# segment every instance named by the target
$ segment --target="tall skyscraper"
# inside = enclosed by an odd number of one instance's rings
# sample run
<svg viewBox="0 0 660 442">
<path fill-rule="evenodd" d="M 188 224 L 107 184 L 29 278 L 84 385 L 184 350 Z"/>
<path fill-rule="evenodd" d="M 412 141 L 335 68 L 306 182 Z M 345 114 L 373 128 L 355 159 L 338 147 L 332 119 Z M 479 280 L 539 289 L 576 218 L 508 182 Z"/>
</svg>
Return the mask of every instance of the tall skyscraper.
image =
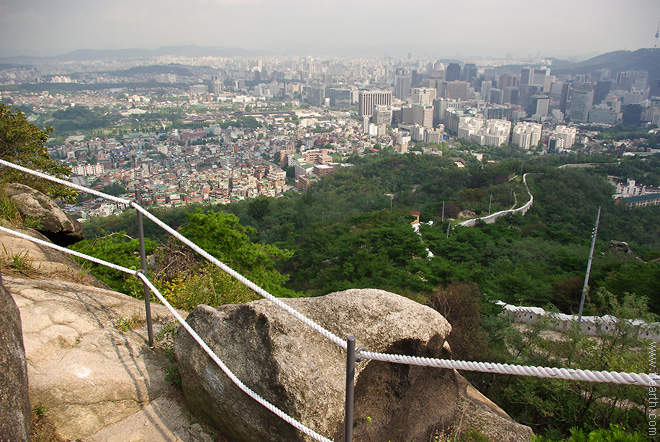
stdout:
<svg viewBox="0 0 660 442">
<path fill-rule="evenodd" d="M 588 114 L 593 104 L 594 93 L 590 84 L 587 83 L 575 85 L 572 91 L 570 118 L 572 122 L 588 122 Z"/>
<path fill-rule="evenodd" d="M 623 115 L 623 123 L 631 125 L 639 125 L 641 122 L 642 106 L 638 104 L 632 104 L 624 106 Z"/>
<path fill-rule="evenodd" d="M 524 107 L 529 117 L 536 111 L 536 102 L 531 98 L 538 93 L 540 88 L 538 86 L 531 84 L 521 84 L 519 91 L 519 104 Z"/>
<path fill-rule="evenodd" d="M 393 95 L 397 98 L 401 100 L 406 100 L 410 94 L 411 88 L 411 76 L 409 72 L 402 68 L 397 68 L 395 75 L 395 80 L 394 91 Z"/>
<path fill-rule="evenodd" d="M 516 87 L 518 86 L 517 79 L 514 75 L 508 74 L 500 74 L 497 81 L 497 87 L 500 89 L 504 90 L 505 88 L 512 87 Z"/>
<path fill-rule="evenodd" d="M 484 80 L 481 84 L 481 95 L 482 99 L 488 102 L 490 102 L 490 92 L 492 88 L 492 81 L 488 81 Z"/>
<path fill-rule="evenodd" d="M 533 84 L 534 69 L 530 68 L 522 68 L 521 70 L 520 81 L 520 85 L 528 85 Z"/>
<path fill-rule="evenodd" d="M 451 63 L 446 67 L 445 72 L 445 80 L 448 82 L 453 81 L 457 81 L 461 79 L 461 66 L 457 63 Z"/>
<path fill-rule="evenodd" d="M 465 63 L 463 67 L 461 76 L 461 80 L 469 83 L 472 79 L 477 77 L 477 69 L 475 63 Z"/>
<path fill-rule="evenodd" d="M 429 128 L 433 126 L 433 106 L 417 105 L 413 105 L 412 110 L 412 123 L 421 126 Z"/>
<path fill-rule="evenodd" d="M 566 112 L 568 97 L 568 92 L 569 88 L 567 83 L 563 82 L 554 82 L 550 88 L 550 92 L 551 106 L 555 106 L 556 109 L 557 105 L 559 109 L 564 115 Z"/>
<path fill-rule="evenodd" d="M 543 87 L 547 73 L 547 69 L 534 69 L 533 72 L 533 76 L 532 80 L 530 84 L 534 84 Z"/>
<path fill-rule="evenodd" d="M 322 106 L 325 98 L 325 87 L 321 84 L 312 84 L 314 85 L 307 86 L 305 90 L 306 94 L 306 102 L 314 106 Z"/>
<path fill-rule="evenodd" d="M 369 91 L 363 90 L 359 91 L 358 100 L 358 111 L 360 117 L 369 116 L 373 115 L 374 106 L 379 105 L 383 105 L 390 106 L 392 103 L 392 91 Z"/>
<path fill-rule="evenodd" d="M 596 87 L 594 93 L 594 105 L 600 105 L 610 91 L 612 81 L 606 80 L 600 80 L 596 82 Z"/>
</svg>

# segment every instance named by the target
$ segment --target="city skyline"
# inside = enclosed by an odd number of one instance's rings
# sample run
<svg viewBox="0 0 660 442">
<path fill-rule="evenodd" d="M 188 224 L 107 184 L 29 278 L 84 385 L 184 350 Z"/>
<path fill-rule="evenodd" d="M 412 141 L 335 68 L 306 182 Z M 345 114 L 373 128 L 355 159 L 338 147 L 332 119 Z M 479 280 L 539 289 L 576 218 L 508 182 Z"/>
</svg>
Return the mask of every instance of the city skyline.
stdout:
<svg viewBox="0 0 660 442">
<path fill-rule="evenodd" d="M 195 44 L 201 46 L 236 47 L 279 54 L 382 55 L 386 53 L 397 58 L 411 52 L 416 56 L 518 58 L 531 57 L 585 58 L 605 52 L 653 47 L 660 14 L 660 3 L 655 0 L 635 0 L 625 3 L 608 0 L 556 1 L 551 3 L 534 1 L 512 0 L 500 4 L 479 0 L 447 3 L 428 0 L 358 0 L 354 1 L 342 0 L 192 0 L 184 3 L 172 0 L 97 1 L 65 0 L 54 2 L 43 0 L 0 0 L 0 56 L 33 55 L 59 55 L 78 49 L 116 49 L 139 48 L 154 49 L 162 46 Z"/>
</svg>

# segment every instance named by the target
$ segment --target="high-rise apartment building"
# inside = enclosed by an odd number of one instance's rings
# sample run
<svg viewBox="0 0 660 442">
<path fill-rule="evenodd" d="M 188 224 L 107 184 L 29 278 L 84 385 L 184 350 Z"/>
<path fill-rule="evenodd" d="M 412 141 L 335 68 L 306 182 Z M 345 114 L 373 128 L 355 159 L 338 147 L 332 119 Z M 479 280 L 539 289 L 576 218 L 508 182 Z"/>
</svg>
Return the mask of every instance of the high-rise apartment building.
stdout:
<svg viewBox="0 0 660 442">
<path fill-rule="evenodd" d="M 383 105 L 390 106 L 392 103 L 392 91 L 369 91 L 363 90 L 359 91 L 358 100 L 358 112 L 360 117 L 369 116 L 373 115 L 374 106 L 379 105 Z"/>
<path fill-rule="evenodd" d="M 512 143 L 517 145 L 524 149 L 530 150 L 529 149 L 537 146 L 541 138 L 542 127 L 540 123 L 520 122 L 514 126 L 512 137 Z"/>
<path fill-rule="evenodd" d="M 560 148 L 569 149 L 573 146 L 577 133 L 577 129 L 573 127 L 561 126 L 557 126 L 550 136 L 550 140 L 561 140 L 561 143 L 556 143 Z"/>
</svg>

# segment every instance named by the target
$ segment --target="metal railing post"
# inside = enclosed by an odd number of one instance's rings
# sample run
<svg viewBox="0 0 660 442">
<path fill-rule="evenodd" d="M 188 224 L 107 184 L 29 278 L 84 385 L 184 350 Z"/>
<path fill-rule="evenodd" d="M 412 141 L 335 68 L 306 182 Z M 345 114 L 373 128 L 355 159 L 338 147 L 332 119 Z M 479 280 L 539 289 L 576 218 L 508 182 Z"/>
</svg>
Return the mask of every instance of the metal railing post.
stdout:
<svg viewBox="0 0 660 442">
<path fill-rule="evenodd" d="M 345 415 L 345 435 L 344 442 L 353 442 L 353 425 L 354 403 L 354 390 L 355 368 L 356 359 L 355 344 L 355 339 L 352 335 L 347 338 L 347 358 L 346 381 L 346 392 Z"/>
<path fill-rule="evenodd" d="M 145 281 L 142 281 L 145 304 L 145 314 L 147 323 L 148 337 L 148 343 L 149 347 L 153 347 L 153 331 L 151 314 L 150 303 L 150 291 Z M 147 270 L 146 253 L 142 213 L 137 210 L 137 218 L 139 237 L 140 249 L 141 265 L 142 273 L 147 277 Z M 137 204 L 141 206 L 142 202 L 140 191 L 136 189 L 135 195 Z"/>
</svg>

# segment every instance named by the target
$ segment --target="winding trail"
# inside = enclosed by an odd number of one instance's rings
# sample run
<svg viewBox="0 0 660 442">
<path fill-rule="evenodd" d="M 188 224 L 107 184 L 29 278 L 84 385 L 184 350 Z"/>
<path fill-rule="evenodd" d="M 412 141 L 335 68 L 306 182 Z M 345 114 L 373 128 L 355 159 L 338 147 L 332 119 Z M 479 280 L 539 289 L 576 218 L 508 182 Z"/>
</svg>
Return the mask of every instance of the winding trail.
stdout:
<svg viewBox="0 0 660 442">
<path fill-rule="evenodd" d="M 523 182 L 524 184 L 530 199 L 526 204 L 521 207 L 516 209 L 514 208 L 517 204 L 517 196 L 515 203 L 511 209 L 500 211 L 490 215 L 483 217 L 476 218 L 464 221 L 458 224 L 467 227 L 472 227 L 476 225 L 480 220 L 488 224 L 494 223 L 499 217 L 507 215 L 513 213 L 520 213 L 524 216 L 532 205 L 534 200 L 533 196 L 530 191 L 526 181 L 527 176 L 529 173 L 523 174 Z"/>
</svg>

